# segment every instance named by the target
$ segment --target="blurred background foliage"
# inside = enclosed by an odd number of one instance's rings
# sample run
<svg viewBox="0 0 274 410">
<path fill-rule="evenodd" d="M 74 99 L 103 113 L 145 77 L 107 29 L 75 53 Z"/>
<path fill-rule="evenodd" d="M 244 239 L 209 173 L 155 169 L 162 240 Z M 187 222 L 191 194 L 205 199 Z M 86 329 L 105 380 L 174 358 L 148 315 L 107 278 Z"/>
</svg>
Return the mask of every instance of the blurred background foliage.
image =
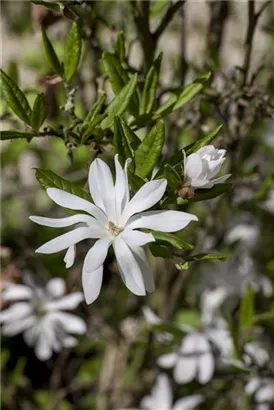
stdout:
<svg viewBox="0 0 274 410">
<path fill-rule="evenodd" d="M 156 277 L 156 292 L 143 298 L 132 295 L 121 283 L 112 254 L 108 257 L 104 270 L 103 290 L 95 303 L 88 307 L 84 302 L 78 310 L 88 325 L 88 331 L 75 348 L 66 350 L 44 363 L 40 362 L 21 337 L 3 338 L 1 358 L 2 374 L 2 410 L 72 410 L 99 410 L 138 407 L 141 398 L 150 391 L 159 370 L 155 359 L 169 349 L 156 341 L 150 327 L 146 324 L 141 308 L 147 304 L 174 329 L 181 324 L 200 325 L 201 296 L 206 290 L 224 287 L 228 293 L 220 309 L 230 321 L 242 350 L 247 341 L 262 341 L 271 358 L 264 369 L 252 364 L 248 372 L 236 368 L 218 369 L 211 382 L 202 387 L 196 381 L 183 386 L 173 384 L 176 398 L 199 392 L 206 398 L 200 407 L 206 410 L 231 409 L 251 410 L 256 408 L 255 398 L 246 395 L 244 387 L 252 374 L 274 378 L 274 313 L 274 256 L 273 237 L 274 215 L 274 124 L 273 120 L 274 48 L 274 8 L 272 2 L 211 1 L 207 2 L 131 1 L 64 2 L 63 13 L 25 1 L 2 1 L 2 46 L 3 68 L 25 92 L 32 105 L 37 92 L 45 92 L 50 109 L 46 126 L 68 128 L 72 119 L 62 107 L 66 104 L 66 93 L 61 82 L 53 81 L 52 70 L 44 51 L 41 33 L 41 24 L 45 28 L 59 57 L 63 58 L 65 41 L 75 14 L 81 16 L 83 47 L 81 64 L 72 82 L 76 89 L 74 105 L 76 114 L 82 118 L 95 101 L 99 90 L 105 89 L 111 97 L 112 92 L 103 75 L 101 57 L 104 50 L 113 51 L 118 31 L 125 33 L 128 66 L 132 72 L 139 71 L 141 80 L 160 50 L 164 54 L 157 96 L 159 102 L 171 92 L 189 83 L 202 73 L 212 71 L 212 81 L 194 101 L 164 119 L 167 137 L 163 155 L 169 157 L 181 147 L 190 144 L 222 123 L 223 127 L 214 144 L 227 150 L 226 171 L 233 174 L 233 187 L 229 192 L 214 199 L 178 207 L 199 216 L 199 223 L 184 230 L 181 238 L 195 245 L 195 253 L 219 253 L 228 255 L 226 261 L 200 261 L 181 267 L 168 259 L 150 257 Z M 75 266 L 67 271 L 59 254 L 42 256 L 34 253 L 37 246 L 52 238 L 52 229 L 31 224 L 27 216 L 36 214 L 59 217 L 63 214 L 47 197 L 36 180 L 33 168 L 46 168 L 81 186 L 85 185 L 89 164 L 97 148 L 90 143 L 78 146 L 72 141 L 49 137 L 34 138 L 31 142 L 21 139 L 1 142 L 2 180 L 2 239 L 1 254 L 2 266 L 1 289 L 7 282 L 20 282 L 23 272 L 30 271 L 44 279 L 59 276 L 66 280 L 68 291 L 81 289 L 81 266 L 89 245 L 80 244 Z M 248 283 L 255 289 L 254 311 L 247 328 L 239 329 L 239 314 Z M 25 130 L 1 100 L 1 129 Z M 101 157 L 108 161 L 113 157 L 111 142 L 99 147 Z M 251 4 L 255 6 L 258 18 L 254 23 Z M 158 37 L 150 35 L 156 28 L 160 29 Z M 147 16 L 141 22 L 138 16 Z"/>
</svg>

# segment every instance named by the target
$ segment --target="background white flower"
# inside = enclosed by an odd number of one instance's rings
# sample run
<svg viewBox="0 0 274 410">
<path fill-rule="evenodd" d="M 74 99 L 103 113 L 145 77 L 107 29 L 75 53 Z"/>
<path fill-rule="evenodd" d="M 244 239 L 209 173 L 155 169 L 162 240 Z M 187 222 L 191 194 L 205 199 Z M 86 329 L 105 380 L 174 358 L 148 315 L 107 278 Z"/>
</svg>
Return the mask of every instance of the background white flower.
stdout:
<svg viewBox="0 0 274 410">
<path fill-rule="evenodd" d="M 157 378 L 155 385 L 152 390 L 150 395 L 144 397 L 141 402 L 141 409 L 148 410 L 191 410 L 195 408 L 199 404 L 203 401 L 202 396 L 197 394 L 189 396 L 179 399 L 172 405 L 173 400 L 171 386 L 168 378 L 166 374 L 160 373 Z"/>
<path fill-rule="evenodd" d="M 164 232 L 176 232 L 187 226 L 190 221 L 197 221 L 197 217 L 188 213 L 170 210 L 143 212 L 156 204 L 162 198 L 168 182 L 164 179 L 153 180 L 144 184 L 130 201 L 129 196 L 129 188 L 127 176 L 127 167 L 130 161 L 127 160 L 123 171 L 116 154 L 115 158 L 116 180 L 114 185 L 110 169 L 104 161 L 95 158 L 90 167 L 89 176 L 89 188 L 94 204 L 88 201 L 59 189 L 49 188 L 47 192 L 51 199 L 59 205 L 67 208 L 87 212 L 59 219 L 47 218 L 35 216 L 30 217 L 31 220 L 41 225 L 53 227 L 65 227 L 80 223 L 84 223 L 85 227 L 79 227 L 48 242 L 35 251 L 48 254 L 68 249 L 65 257 L 66 267 L 72 266 L 75 256 L 75 245 L 82 240 L 90 238 L 98 239 L 86 255 L 83 266 L 82 279 L 86 303 L 92 303 L 99 295 L 102 283 L 103 271 L 103 264 L 107 255 L 109 246 L 113 246 L 120 274 L 126 286 L 136 295 L 145 295 L 146 291 L 151 292 L 155 289 L 153 274 L 144 251 L 143 246 L 155 240 L 152 234 L 136 230 L 141 228 L 152 229 Z"/>
<path fill-rule="evenodd" d="M 71 347 L 77 345 L 77 339 L 70 334 L 82 334 L 86 332 L 86 325 L 84 320 L 75 315 L 64 311 L 75 309 L 84 298 L 82 292 L 75 292 L 65 295 L 65 283 L 63 279 L 59 278 L 55 278 L 48 281 L 45 287 L 36 284 L 32 277 L 28 275 L 24 285 L 15 284 L 9 285 L 4 289 L 2 297 L 4 301 L 11 302 L 15 302 L 8 308 L 0 312 L 0 321 L 3 325 L 2 332 L 4 336 L 13 336 L 23 332 L 24 341 L 30 346 L 34 346 L 36 356 L 41 360 L 48 360 L 52 355 L 53 351 L 58 352 L 64 347 Z"/>
<path fill-rule="evenodd" d="M 254 400 L 256 404 L 255 410 L 270 410 L 270 403 L 274 403 L 274 378 L 266 378 L 252 377 L 248 382 L 245 388 L 245 392 L 249 395 L 254 395 Z"/>
<path fill-rule="evenodd" d="M 227 174 L 217 178 L 213 178 L 218 174 L 225 159 L 226 150 L 222 149 L 217 149 L 212 145 L 208 145 L 201 148 L 196 152 L 191 154 L 184 159 L 184 186 L 190 186 L 194 188 L 204 189 L 205 188 L 212 188 L 216 184 L 223 183 L 229 178 L 231 174 Z"/>
</svg>

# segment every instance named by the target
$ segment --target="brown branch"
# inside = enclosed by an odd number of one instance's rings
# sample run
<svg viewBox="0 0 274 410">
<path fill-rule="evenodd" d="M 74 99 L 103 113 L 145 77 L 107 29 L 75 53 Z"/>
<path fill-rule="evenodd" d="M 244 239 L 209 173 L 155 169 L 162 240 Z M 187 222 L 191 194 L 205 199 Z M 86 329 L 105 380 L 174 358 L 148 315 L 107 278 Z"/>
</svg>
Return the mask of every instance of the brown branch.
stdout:
<svg viewBox="0 0 274 410">
<path fill-rule="evenodd" d="M 185 1 L 186 0 L 178 0 L 176 3 L 171 5 L 168 9 L 161 22 L 153 34 L 154 37 L 157 42 L 163 33 L 167 26 L 171 21 L 178 10 L 184 5 Z"/>
</svg>

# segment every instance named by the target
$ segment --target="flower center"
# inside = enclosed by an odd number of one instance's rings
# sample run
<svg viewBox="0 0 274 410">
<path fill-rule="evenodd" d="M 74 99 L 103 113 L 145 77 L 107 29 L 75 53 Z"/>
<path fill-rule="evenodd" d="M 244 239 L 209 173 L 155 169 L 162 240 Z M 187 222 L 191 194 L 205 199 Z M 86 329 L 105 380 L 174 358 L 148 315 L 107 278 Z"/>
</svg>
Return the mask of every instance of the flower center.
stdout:
<svg viewBox="0 0 274 410">
<path fill-rule="evenodd" d="M 110 234 L 114 236 L 118 236 L 120 234 L 121 230 L 121 229 L 116 226 L 111 220 L 108 224 L 108 230 Z"/>
</svg>

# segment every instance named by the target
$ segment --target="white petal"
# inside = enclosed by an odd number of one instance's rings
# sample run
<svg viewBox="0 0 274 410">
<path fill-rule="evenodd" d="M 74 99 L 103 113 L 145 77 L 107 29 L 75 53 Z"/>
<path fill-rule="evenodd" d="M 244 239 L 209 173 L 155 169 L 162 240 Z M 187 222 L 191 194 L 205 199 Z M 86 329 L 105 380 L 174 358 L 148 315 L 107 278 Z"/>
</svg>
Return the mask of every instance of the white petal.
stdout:
<svg viewBox="0 0 274 410">
<path fill-rule="evenodd" d="M 202 384 L 208 383 L 212 378 L 213 376 L 215 366 L 214 359 L 211 349 L 211 347 L 207 339 L 202 335 L 197 335 L 196 340 L 196 347 L 198 351 L 200 354 L 198 360 L 198 381 Z"/>
<path fill-rule="evenodd" d="M 84 297 L 83 293 L 81 292 L 75 292 L 70 294 L 69 294 L 62 297 L 61 299 L 57 300 L 51 301 L 45 304 L 45 308 L 48 310 L 69 310 L 74 309 L 83 301 Z"/>
<path fill-rule="evenodd" d="M 143 185 L 126 206 L 122 216 L 122 223 L 125 224 L 130 216 L 143 211 L 150 208 L 158 202 L 162 197 L 166 189 L 167 183 L 166 179 L 157 179 L 159 180 L 150 181 Z"/>
<path fill-rule="evenodd" d="M 157 363 L 160 367 L 166 368 L 170 368 L 175 366 L 175 365 L 178 360 L 178 355 L 175 353 L 169 353 L 163 355 L 158 358 Z"/>
<path fill-rule="evenodd" d="M 4 325 L 2 329 L 3 335 L 8 336 L 13 336 L 18 334 L 24 331 L 30 327 L 34 324 L 36 320 L 35 316 L 30 316 L 23 318 L 18 321 L 13 321 L 10 323 Z"/>
<path fill-rule="evenodd" d="M 177 383 L 181 384 L 185 384 L 190 382 L 194 379 L 195 379 L 197 368 L 197 362 L 195 358 L 191 357 L 182 357 L 184 358 L 179 358 L 179 359 L 174 369 L 174 378 Z"/>
<path fill-rule="evenodd" d="M 84 265 L 82 273 L 82 283 L 85 299 L 87 304 L 91 304 L 94 300 L 96 300 L 100 292 L 102 284 L 103 276 L 103 265 L 99 267 L 99 268 L 92 272 L 88 272 L 84 269 L 85 265 Z"/>
<path fill-rule="evenodd" d="M 193 395 L 191 396 L 187 396 L 181 399 L 178 399 L 175 403 L 173 407 L 173 410 L 191 410 L 193 409 L 199 404 L 203 401 L 203 397 L 200 395 Z"/>
<path fill-rule="evenodd" d="M 37 325 L 36 327 L 34 323 L 34 325 L 28 329 L 24 331 L 23 336 L 23 338 L 25 342 L 28 346 L 33 346 L 37 337 Z"/>
<path fill-rule="evenodd" d="M 135 294 L 140 295 L 146 295 L 144 280 L 142 274 L 141 269 L 138 263 L 131 250 L 125 242 L 124 240 L 119 237 L 117 237 L 114 241 L 113 245 L 115 254 L 117 261 L 118 266 L 122 277 L 127 287 Z"/>
<path fill-rule="evenodd" d="M 104 239 L 99 239 L 88 252 L 85 258 L 84 264 L 84 268 L 83 269 L 87 272 L 92 272 L 99 268 L 104 262 L 106 258 L 108 251 L 108 249 L 111 243 L 112 239 L 110 238 L 102 238 Z"/>
<path fill-rule="evenodd" d="M 47 337 L 46 338 L 44 332 L 43 332 L 39 334 L 35 345 L 35 353 L 38 359 L 42 361 L 49 360 L 52 355 L 52 351 L 51 344 Z"/>
<path fill-rule="evenodd" d="M 153 399 L 153 409 L 167 409 L 167 410 L 171 409 L 172 401 L 172 393 L 168 377 L 164 374 L 159 374 L 156 380 L 156 384 L 152 390 L 151 398 Z"/>
<path fill-rule="evenodd" d="M 115 194 L 113 180 L 111 172 L 107 164 L 103 161 L 97 158 L 92 163 L 90 167 L 89 176 L 89 183 L 90 193 L 96 205 L 104 211 L 108 216 L 109 220 L 115 220 L 116 215 L 115 210 Z"/>
<path fill-rule="evenodd" d="M 24 285 L 14 285 L 10 284 L 12 285 L 7 285 L 4 290 L 2 296 L 3 300 L 8 301 L 20 300 L 25 299 L 30 299 L 32 296 L 32 292 L 30 288 Z"/>
<path fill-rule="evenodd" d="M 152 234 L 138 231 L 136 231 L 129 229 L 125 229 L 120 235 L 120 236 L 126 243 L 131 248 L 143 246 L 151 242 L 155 242 L 155 239 Z"/>
<path fill-rule="evenodd" d="M 193 153 L 187 157 L 186 162 L 185 175 L 188 177 L 186 178 L 192 181 L 198 179 L 202 179 L 203 175 L 203 166 L 201 158 L 197 153 Z"/>
<path fill-rule="evenodd" d="M 94 236 L 94 230 L 90 228 L 80 227 L 73 230 L 69 232 L 59 236 L 51 240 L 40 247 L 35 251 L 38 253 L 49 254 L 56 253 L 63 250 L 68 248 L 73 245 L 83 240 L 91 238 L 96 238 L 99 236 Z"/>
<path fill-rule="evenodd" d="M 162 321 L 148 306 L 144 306 L 142 309 L 145 319 L 148 323 L 153 324 L 158 324 L 162 323 Z"/>
<path fill-rule="evenodd" d="M 116 173 L 115 190 L 116 212 L 117 221 L 119 224 L 121 214 L 124 209 L 125 205 L 128 203 L 129 197 L 129 189 L 127 177 L 127 168 L 131 161 L 131 159 L 127 159 L 125 163 L 125 166 L 124 171 L 122 168 L 119 162 L 118 158 L 118 154 L 116 154 L 115 157 L 115 167 Z"/>
<path fill-rule="evenodd" d="M 259 388 L 255 395 L 256 401 L 260 403 L 261 402 L 269 401 L 274 399 L 274 381 L 270 379 L 267 385 L 263 386 Z"/>
<path fill-rule="evenodd" d="M 67 269 L 71 267 L 74 263 L 76 254 L 76 247 L 75 245 L 71 245 L 68 249 L 65 255 L 64 260 Z"/>
<path fill-rule="evenodd" d="M 107 220 L 106 216 L 100 209 L 90 202 L 77 196 L 61 190 L 56 188 L 48 188 L 47 193 L 52 200 L 59 205 L 66 208 L 74 210 L 81 210 L 86 212 L 93 216 L 104 226 L 105 226 Z"/>
<path fill-rule="evenodd" d="M 144 249 L 140 247 L 136 247 L 131 249 L 134 256 L 139 266 L 140 267 L 144 282 L 146 291 L 149 292 L 153 292 L 155 289 L 155 285 L 153 272 L 150 266 L 145 253 Z"/>
<path fill-rule="evenodd" d="M 260 379 L 256 377 L 252 377 L 248 382 L 245 387 L 245 393 L 249 395 L 251 395 L 255 393 L 255 392 L 259 387 L 261 383 Z"/>
<path fill-rule="evenodd" d="M 92 224 L 94 218 L 89 215 L 81 214 L 77 214 L 79 215 L 75 215 L 64 218 L 49 218 L 37 216 L 30 216 L 29 219 L 34 222 L 40 225 L 51 227 L 67 227 L 73 225 L 77 223 L 81 223 Z"/>
<path fill-rule="evenodd" d="M 203 157 L 206 155 L 213 155 L 218 152 L 218 148 L 217 150 L 213 145 L 207 145 L 197 150 L 196 153 L 197 154 L 202 158 Z M 219 151 L 224 151 L 224 153 L 226 152 L 225 150 L 221 150 Z"/>
<path fill-rule="evenodd" d="M 63 296 L 65 292 L 66 284 L 63 278 L 53 278 L 47 282 L 46 289 L 47 292 L 50 296 L 55 298 Z"/>
<path fill-rule="evenodd" d="M 225 175 L 220 177 L 212 180 L 211 182 L 214 184 L 219 184 L 225 182 L 231 175 L 232 174 L 227 174 Z"/>
<path fill-rule="evenodd" d="M 52 312 L 55 321 L 56 321 L 62 326 L 65 331 L 69 333 L 82 334 L 86 332 L 87 328 L 85 323 L 84 320 L 77 316 L 66 312 L 54 312 L 53 314 Z"/>
<path fill-rule="evenodd" d="M 148 211 L 137 215 L 131 218 L 130 219 L 127 225 L 127 229 L 131 229 L 144 228 L 157 230 L 163 232 L 175 232 L 180 230 L 187 226 L 191 221 L 197 221 L 198 219 L 196 216 L 185 212 L 166 210 L 168 211 Z"/>
<path fill-rule="evenodd" d="M 78 344 L 78 340 L 75 337 L 69 336 L 65 338 L 64 338 L 62 342 L 64 347 L 69 348 L 76 346 Z"/>
<path fill-rule="evenodd" d="M 190 185 L 194 188 L 203 189 L 208 189 L 213 187 L 213 182 L 208 179 L 204 178 L 206 179 L 202 179 L 192 180 Z M 185 185 L 189 185 L 188 183 Z"/>
<path fill-rule="evenodd" d="M 3 323 L 13 321 L 18 321 L 30 315 L 31 314 L 33 310 L 31 304 L 22 302 L 19 302 L 0 312 L 0 323 Z"/>
</svg>

